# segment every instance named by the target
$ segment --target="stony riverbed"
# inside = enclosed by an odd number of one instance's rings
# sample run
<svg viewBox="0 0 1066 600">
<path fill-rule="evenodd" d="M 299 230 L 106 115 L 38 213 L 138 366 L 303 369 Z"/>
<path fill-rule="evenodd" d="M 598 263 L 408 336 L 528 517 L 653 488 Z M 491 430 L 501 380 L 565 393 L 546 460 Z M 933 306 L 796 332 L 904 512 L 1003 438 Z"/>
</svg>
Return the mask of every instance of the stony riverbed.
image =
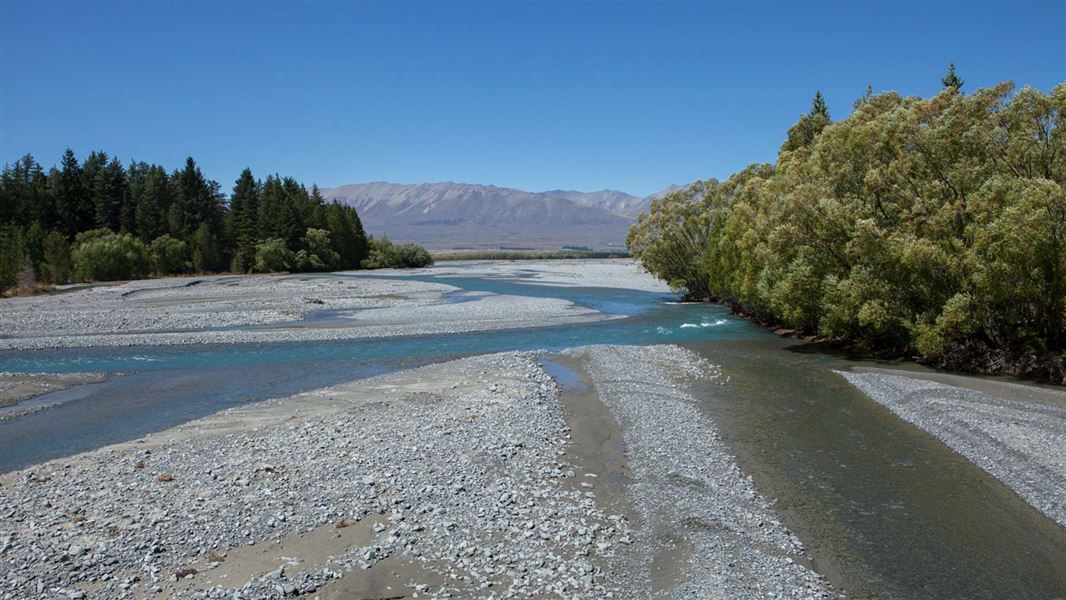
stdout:
<svg viewBox="0 0 1066 600">
<path fill-rule="evenodd" d="M 8 299 L 0 304 L 0 350 L 126 346 L 313 341 L 338 340 L 505 329 L 593 322 L 610 318 L 596 311 L 556 298 L 519 298 L 488 294 L 458 304 L 449 300 L 448 294 L 459 291 L 452 286 L 408 280 L 400 281 L 362 276 L 361 271 L 348 274 L 232 276 L 193 277 L 135 281 L 116 285 L 100 285 L 57 294 Z M 330 318 L 316 321 L 309 318 L 323 314 Z"/>
<path fill-rule="evenodd" d="M 987 392 L 896 374 L 873 372 L 840 372 L 841 376 L 897 415 L 929 433 L 1004 483 L 1036 509 L 1066 528 L 1066 393 L 1010 384 L 993 385 Z"/>
</svg>

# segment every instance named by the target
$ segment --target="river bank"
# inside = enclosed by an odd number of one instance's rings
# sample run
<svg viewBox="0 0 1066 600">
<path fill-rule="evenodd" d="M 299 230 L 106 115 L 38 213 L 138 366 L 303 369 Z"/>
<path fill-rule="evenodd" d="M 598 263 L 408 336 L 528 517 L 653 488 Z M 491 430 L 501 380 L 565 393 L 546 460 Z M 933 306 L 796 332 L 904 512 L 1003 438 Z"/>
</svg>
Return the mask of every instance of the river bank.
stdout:
<svg viewBox="0 0 1066 600">
<path fill-rule="evenodd" d="M 634 390 L 611 387 L 603 369 L 623 369 L 633 374 L 654 360 L 639 386 L 665 383 L 673 391 L 661 400 L 679 409 L 687 403 L 680 379 L 692 375 L 678 360 L 686 358 L 680 349 L 665 346 L 652 349 L 595 348 L 587 351 L 588 368 L 606 407 L 619 418 L 635 480 L 623 486 L 622 501 L 636 507 L 636 522 L 608 489 L 611 485 L 573 449 L 592 443 L 574 435 L 572 414 L 563 409 L 558 387 L 528 352 L 487 355 L 420 368 L 230 410 L 141 439 L 11 473 L 0 478 L 2 517 L 0 584 L 4 599 L 46 594 L 83 598 L 172 596 L 209 598 L 298 596 L 343 597 L 347 590 L 372 590 L 384 597 L 419 593 L 426 597 L 649 597 L 652 565 L 662 562 L 663 535 L 696 540 L 696 550 L 671 557 L 683 567 L 655 593 L 665 597 L 693 597 L 712 588 L 725 597 L 746 598 L 752 590 L 774 589 L 785 598 L 825 597 L 829 592 L 819 578 L 787 557 L 802 555 L 802 545 L 783 528 L 721 449 L 711 446 L 711 472 L 683 462 L 649 471 L 645 452 L 668 443 L 677 420 L 638 430 L 624 407 L 634 407 Z M 675 512 L 668 523 L 650 509 L 663 507 L 662 483 L 671 482 Z M 709 556 L 700 550 L 713 539 L 724 549 Z M 713 512 L 700 518 L 697 505 Z"/>
<path fill-rule="evenodd" d="M 70 401 L 0 424 L 1 508 L 0 551 L 15 567 L 0 573 L 0 591 L 45 579 L 43 597 L 85 596 L 277 597 L 283 594 L 312 597 L 504 597 L 706 597 L 818 597 L 839 590 L 848 596 L 905 599 L 1048 598 L 1066 594 L 1066 580 L 1054 566 L 1066 560 L 1066 529 L 1030 507 L 991 475 L 851 386 L 835 371 L 869 369 L 767 334 L 716 305 L 676 303 L 630 260 L 590 263 L 472 263 L 403 279 L 407 271 L 366 283 L 393 286 L 396 303 L 363 310 L 329 309 L 311 301 L 295 322 L 235 325 L 235 329 L 348 327 L 371 312 L 385 330 L 453 315 L 456 333 L 284 344 L 211 344 L 0 352 L 0 370 L 37 372 L 102 371 L 109 380 L 38 397 Z M 568 326 L 491 329 L 468 318 L 492 307 L 542 301 L 585 309 L 598 320 Z M 337 274 L 298 280 L 270 277 L 257 284 L 268 301 L 248 296 L 252 307 L 320 297 L 300 292 L 374 278 Z M 998 381 L 927 372 L 901 374 L 1004 394 Z M 195 298 L 164 289 L 155 300 L 196 313 Z M 1039 388 L 1015 385 L 1003 399 L 1027 403 Z M 225 292 L 207 289 L 206 312 L 223 312 Z M 358 299 L 358 289 L 337 291 L 337 303 Z M 1062 436 L 1053 430 L 1037 443 L 1053 448 Z"/>
<path fill-rule="evenodd" d="M 0 350 L 250 343 L 266 343 L 360 339 L 586 323 L 607 320 L 607 316 L 563 300 L 551 298 L 520 298 L 495 295 L 456 297 L 460 289 L 445 284 L 362 276 L 362 271 L 342 274 L 220 276 L 136 281 L 114 286 L 95 286 L 57 295 L 13 298 L 0 302 Z"/>
<path fill-rule="evenodd" d="M 1066 393 L 994 381 L 981 391 L 967 387 L 920 379 L 907 372 L 865 369 L 857 372 L 838 372 L 843 378 L 901 418 L 932 435 L 1004 483 L 1032 506 L 1066 528 Z"/>
</svg>

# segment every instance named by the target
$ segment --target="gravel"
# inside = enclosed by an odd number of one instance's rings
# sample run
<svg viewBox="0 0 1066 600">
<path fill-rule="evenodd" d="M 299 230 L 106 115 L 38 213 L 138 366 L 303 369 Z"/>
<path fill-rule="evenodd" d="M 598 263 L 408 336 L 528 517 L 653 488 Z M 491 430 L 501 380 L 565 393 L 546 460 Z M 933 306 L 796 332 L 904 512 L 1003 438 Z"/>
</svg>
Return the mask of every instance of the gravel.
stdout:
<svg viewBox="0 0 1066 600">
<path fill-rule="evenodd" d="M 635 480 L 629 488 L 630 501 L 640 514 L 642 523 L 630 552 L 618 558 L 616 581 L 624 582 L 632 597 L 701 598 L 821 598 L 833 595 L 829 586 L 820 576 L 797 562 L 805 559 L 803 544 L 776 519 L 769 503 L 757 493 L 750 478 L 743 474 L 719 437 L 714 424 L 696 408 L 696 399 L 686 392 L 685 382 L 695 377 L 720 378 L 717 369 L 689 351 L 676 346 L 597 346 L 570 350 L 568 354 L 587 361 L 589 375 L 601 399 L 622 427 L 627 458 Z M 658 581 L 650 568 L 657 556 L 666 557 L 685 545 L 691 547 L 687 577 L 679 581 Z"/>
<path fill-rule="evenodd" d="M 666 293 L 670 291 L 669 286 L 646 271 L 633 259 L 568 259 L 562 260 L 466 261 L 450 261 L 439 263 L 430 269 L 411 271 L 395 271 L 394 275 L 412 273 L 469 277 L 498 278 L 539 285 L 620 288 Z"/>
<path fill-rule="evenodd" d="M 840 371 L 840 376 L 900 417 L 937 438 L 966 458 L 1000 480 L 1036 509 L 1066 528 L 1066 393 L 1040 390 L 1042 397 L 1057 396 L 1044 403 L 1004 398 L 974 390 L 900 375 Z"/>
<path fill-rule="evenodd" d="M 445 583 L 408 582 L 423 597 L 526 597 L 609 598 L 621 593 L 603 570 L 631 529 L 623 517 L 598 510 L 593 493 L 577 485 L 566 452 L 570 436 L 559 402 L 558 389 L 530 353 L 510 353 L 470 358 L 230 410 L 158 436 L 44 464 L 0 477 L 0 594 L 2 598 L 116 598 L 139 597 L 274 598 L 314 592 L 345 576 L 401 556 Z M 307 557 L 253 574 L 248 580 L 206 583 L 232 550 L 348 526 L 366 526 L 371 542 L 327 557 Z"/>
<path fill-rule="evenodd" d="M 353 274 L 258 276 L 227 276 L 136 281 L 118 285 L 96 286 L 60 294 L 0 300 L 0 349 L 18 350 L 85 347 L 319 341 L 447 333 L 582 323 L 602 320 L 610 317 L 559 298 L 516 298 L 485 293 L 462 303 L 450 303 L 446 296 L 458 288 L 442 284 L 363 277 Z"/>
</svg>

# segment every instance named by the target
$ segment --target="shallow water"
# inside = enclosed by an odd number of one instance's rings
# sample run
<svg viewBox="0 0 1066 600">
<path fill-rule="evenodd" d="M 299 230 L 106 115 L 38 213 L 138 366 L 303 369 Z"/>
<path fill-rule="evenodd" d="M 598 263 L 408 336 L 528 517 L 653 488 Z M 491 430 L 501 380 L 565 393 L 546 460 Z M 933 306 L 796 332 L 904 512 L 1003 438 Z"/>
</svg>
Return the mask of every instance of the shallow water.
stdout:
<svg viewBox="0 0 1066 600">
<path fill-rule="evenodd" d="M 852 598 L 1066 598 L 1066 531 L 1037 513 L 1002 485 L 928 435 L 900 420 L 830 372 L 845 365 L 831 356 L 787 351 L 788 343 L 713 305 L 681 305 L 668 295 L 628 290 L 531 285 L 495 279 L 419 277 L 411 279 L 445 282 L 465 290 L 449 295 L 449 301 L 467 301 L 477 292 L 561 298 L 626 318 L 585 325 L 352 341 L 181 347 L 110 348 L 0 353 L 0 371 L 61 372 L 98 370 L 124 374 L 85 390 L 64 392 L 84 395 L 54 408 L 0 424 L 0 472 L 141 436 L 242 403 L 291 394 L 352 379 L 466 355 L 511 350 L 557 350 L 587 344 L 687 344 L 722 366 L 730 384 L 699 387 L 702 409 L 710 414 L 763 495 L 775 499 L 783 520 L 814 551 L 816 568 Z M 325 313 L 307 321 L 312 327 L 342 316 Z"/>
<path fill-rule="evenodd" d="M 777 500 L 775 506 L 787 525 L 813 550 L 815 568 L 853 598 L 932 599 L 1046 599 L 1066 597 L 1066 530 L 1033 509 L 1009 489 L 935 439 L 897 417 L 859 392 L 830 370 L 848 366 L 833 357 L 786 350 L 794 341 L 764 338 L 692 346 L 712 362 L 722 365 L 730 384 L 697 386 L 702 408 L 718 423 L 720 432 L 763 495 Z"/>
<path fill-rule="evenodd" d="M 634 344 L 683 343 L 704 339 L 728 339 L 767 335 L 751 324 L 732 317 L 719 305 L 678 305 L 670 295 L 604 288 L 556 288 L 482 279 L 417 277 L 412 279 L 439 281 L 460 287 L 462 291 L 449 293 L 449 301 L 467 301 L 471 295 L 486 292 L 572 299 L 575 303 L 627 318 L 589 324 L 514 330 L 416 336 L 381 339 L 294 343 L 74 349 L 0 352 L 0 371 L 49 372 L 103 371 L 117 374 L 74 401 L 65 402 L 55 408 L 0 423 L 0 473 L 48 460 L 136 438 L 242 403 L 284 396 L 362 377 L 468 355 L 514 350 L 558 350 L 588 344 Z M 326 311 L 305 321 L 307 326 L 320 326 L 338 315 Z M 64 400 L 42 395 L 40 402 Z"/>
</svg>

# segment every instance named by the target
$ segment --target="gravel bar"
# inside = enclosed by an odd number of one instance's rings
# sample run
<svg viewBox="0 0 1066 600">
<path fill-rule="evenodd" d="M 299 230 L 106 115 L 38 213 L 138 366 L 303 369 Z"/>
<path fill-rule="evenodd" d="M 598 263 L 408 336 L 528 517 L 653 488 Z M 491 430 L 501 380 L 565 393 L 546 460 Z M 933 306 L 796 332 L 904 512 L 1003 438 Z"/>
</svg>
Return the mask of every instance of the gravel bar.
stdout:
<svg viewBox="0 0 1066 600">
<path fill-rule="evenodd" d="M 831 588 L 819 575 L 797 562 L 806 560 L 803 544 L 778 521 L 768 502 L 757 493 L 750 478 L 744 475 L 717 434 L 715 425 L 696 408 L 696 399 L 686 391 L 686 382 L 697 377 L 720 378 L 718 370 L 689 351 L 676 346 L 594 346 L 567 351 L 572 356 L 587 361 L 588 372 L 602 402 L 610 409 L 623 431 L 627 460 L 636 480 L 629 487 L 630 501 L 643 519 L 631 550 L 621 557 L 616 572 L 634 597 L 701 598 L 821 598 L 833 596 Z M 688 558 L 688 575 L 676 581 L 661 581 L 654 566 Z"/>
<path fill-rule="evenodd" d="M 391 573 L 410 573 L 391 597 L 568 598 L 617 598 L 621 592 L 603 571 L 619 547 L 630 541 L 627 521 L 597 508 L 593 492 L 578 484 L 565 452 L 571 441 L 555 384 L 529 353 L 504 353 L 444 363 L 233 409 L 141 440 L 102 449 L 5 475 L 0 481 L 0 598 L 276 598 L 326 595 L 355 578 L 369 578 L 385 564 Z M 262 558 L 275 560 L 238 579 L 236 565 L 253 544 L 275 547 Z M 333 548 L 335 541 L 363 528 L 367 543 Z M 310 550 L 295 557 L 289 549 L 301 538 Z"/>
<path fill-rule="evenodd" d="M 840 376 L 900 417 L 935 437 L 1012 489 L 1029 504 L 1066 528 L 1066 393 L 1040 389 L 1038 395 L 1050 401 L 1042 402 L 1003 398 L 971 389 L 900 375 L 866 372 L 840 372 Z M 1025 386 L 1012 385 L 1016 397 Z"/>
<path fill-rule="evenodd" d="M 609 319 L 608 315 L 559 299 L 482 294 L 462 303 L 451 303 L 446 296 L 459 288 L 442 284 L 359 276 L 356 272 L 347 274 L 222 276 L 135 281 L 118 285 L 101 285 L 58 294 L 0 300 L 0 350 L 18 350 L 125 346 L 322 341 L 451 333 L 586 323 Z"/>
</svg>

